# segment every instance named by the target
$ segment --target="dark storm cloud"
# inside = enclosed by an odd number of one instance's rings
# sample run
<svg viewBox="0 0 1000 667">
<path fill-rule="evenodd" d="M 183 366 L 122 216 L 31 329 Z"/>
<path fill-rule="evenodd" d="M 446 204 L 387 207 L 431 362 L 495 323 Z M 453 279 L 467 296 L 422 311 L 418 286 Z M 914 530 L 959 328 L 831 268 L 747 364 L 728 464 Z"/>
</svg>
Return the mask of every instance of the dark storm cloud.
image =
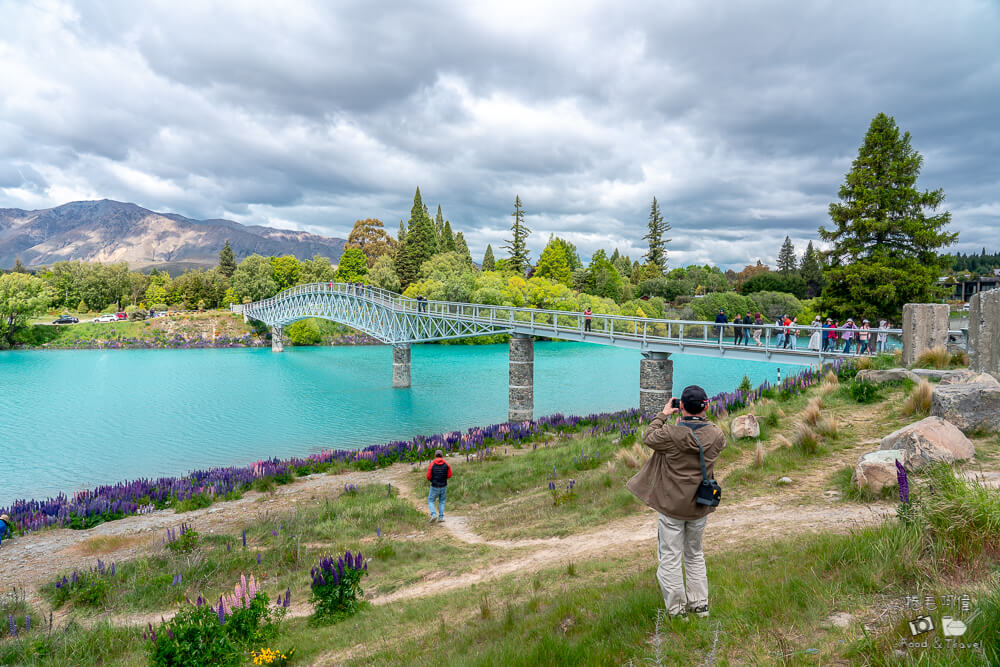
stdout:
<svg viewBox="0 0 1000 667">
<path fill-rule="evenodd" d="M 345 236 L 355 218 L 381 217 L 393 231 L 408 212 L 417 184 L 432 210 L 439 202 L 456 229 L 464 231 L 475 255 L 503 242 L 515 193 L 525 202 L 535 255 L 552 233 L 566 236 L 588 257 L 598 247 L 618 247 L 635 258 L 641 254 L 650 199 L 656 194 L 672 226 L 671 263 L 710 262 L 737 268 L 758 258 L 771 263 L 786 233 L 800 249 L 817 234 L 872 117 L 881 110 L 894 116 L 926 160 L 920 187 L 944 189 L 963 250 L 996 245 L 1000 226 L 1000 134 L 994 118 L 1000 103 L 1000 20 L 996 4 L 971 1 L 916 8 L 908 3 L 674 3 L 657 8 L 649 3 L 364 3 L 20 3 L 0 2 L 0 206 L 43 207 L 78 198 L 113 197 L 194 217 L 221 217 Z"/>
</svg>

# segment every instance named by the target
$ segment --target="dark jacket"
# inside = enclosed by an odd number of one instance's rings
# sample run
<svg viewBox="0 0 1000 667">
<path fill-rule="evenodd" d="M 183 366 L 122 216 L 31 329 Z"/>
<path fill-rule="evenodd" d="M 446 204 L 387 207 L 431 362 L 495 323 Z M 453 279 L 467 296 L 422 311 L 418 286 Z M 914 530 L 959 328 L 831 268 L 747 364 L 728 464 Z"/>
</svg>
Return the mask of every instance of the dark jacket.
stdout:
<svg viewBox="0 0 1000 667">
<path fill-rule="evenodd" d="M 427 470 L 426 477 L 431 483 L 434 488 L 447 487 L 447 480 L 453 475 L 450 467 L 443 458 L 435 458 L 429 465 Z"/>
<path fill-rule="evenodd" d="M 9 526 L 4 520 L 0 520 L 0 543 L 2 543 L 3 538 L 12 533 L 12 526 Z"/>
<path fill-rule="evenodd" d="M 669 517 L 680 520 L 698 520 L 716 508 L 695 503 L 695 496 L 702 479 L 697 442 L 691 431 L 696 432 L 703 449 L 708 478 L 713 479 L 713 463 L 726 445 L 726 438 L 722 431 L 711 422 L 694 419 L 683 419 L 676 425 L 667 422 L 667 415 L 660 413 L 653 419 L 643 438 L 643 443 L 653 450 L 651 457 L 639 472 L 627 484 L 627 488 L 648 506 Z"/>
</svg>

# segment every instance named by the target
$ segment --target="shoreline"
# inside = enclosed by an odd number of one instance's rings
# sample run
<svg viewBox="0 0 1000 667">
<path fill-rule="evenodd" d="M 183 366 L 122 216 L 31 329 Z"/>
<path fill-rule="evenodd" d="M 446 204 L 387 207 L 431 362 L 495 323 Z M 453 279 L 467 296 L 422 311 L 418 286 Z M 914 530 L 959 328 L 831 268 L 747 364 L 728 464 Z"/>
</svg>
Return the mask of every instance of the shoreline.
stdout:
<svg viewBox="0 0 1000 667">
<path fill-rule="evenodd" d="M 507 422 L 429 435 L 417 435 L 410 439 L 370 445 L 355 450 L 329 449 L 300 457 L 261 459 L 245 465 L 222 466 L 190 471 L 184 475 L 126 480 L 77 492 L 69 496 L 63 493 L 43 499 L 16 499 L 7 507 L 0 507 L 0 512 L 9 514 L 18 533 L 31 532 L 50 527 L 85 528 L 158 509 L 173 508 L 179 512 L 210 506 L 217 500 L 238 498 L 249 489 L 287 484 L 302 476 L 333 471 L 372 470 L 402 461 L 413 462 L 426 459 L 436 449 L 467 455 L 489 450 L 495 445 L 520 447 L 545 433 L 575 432 L 589 428 L 592 433 L 619 431 L 622 438 L 634 435 L 644 421 L 637 408 L 593 414 L 583 416 L 557 413 L 526 422 Z M 710 413 L 717 419 L 762 398 L 786 392 L 795 395 L 822 379 L 822 370 L 808 368 L 776 385 L 766 382 L 749 391 L 722 392 L 710 399 Z M 839 371 L 844 364 L 836 363 L 829 366 Z"/>
</svg>

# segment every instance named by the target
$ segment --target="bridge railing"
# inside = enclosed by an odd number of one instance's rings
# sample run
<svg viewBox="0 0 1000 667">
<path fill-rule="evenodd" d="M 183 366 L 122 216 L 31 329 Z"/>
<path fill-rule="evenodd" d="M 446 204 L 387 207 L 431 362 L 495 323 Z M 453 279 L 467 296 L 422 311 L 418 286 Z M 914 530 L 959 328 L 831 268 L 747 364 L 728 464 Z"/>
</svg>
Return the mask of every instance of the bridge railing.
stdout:
<svg viewBox="0 0 1000 667">
<path fill-rule="evenodd" d="M 264 313 L 287 298 L 296 296 L 335 294 L 364 299 L 406 314 L 447 319 L 473 320 L 501 330 L 529 332 L 556 338 L 570 335 L 585 340 L 589 338 L 624 339 L 646 343 L 671 343 L 704 347 L 734 348 L 737 331 L 745 337 L 745 347 L 761 348 L 765 351 L 794 349 L 799 353 L 812 352 L 826 356 L 844 356 L 845 332 L 851 335 L 851 352 L 855 354 L 861 342 L 860 335 L 867 335 L 869 349 L 880 348 L 888 351 L 900 347 L 902 330 L 898 329 L 820 328 L 809 325 L 794 325 L 788 328 L 795 334 L 779 342 L 779 335 L 786 327 L 773 324 L 751 325 L 700 321 L 672 320 L 594 313 L 590 317 L 590 327 L 584 313 L 559 310 L 415 299 L 370 285 L 329 282 L 300 285 L 287 289 L 271 298 L 244 306 L 250 316 Z M 809 338 L 816 331 L 820 331 L 820 350 L 809 350 Z M 835 332 L 836 338 L 827 343 L 830 332 Z"/>
</svg>

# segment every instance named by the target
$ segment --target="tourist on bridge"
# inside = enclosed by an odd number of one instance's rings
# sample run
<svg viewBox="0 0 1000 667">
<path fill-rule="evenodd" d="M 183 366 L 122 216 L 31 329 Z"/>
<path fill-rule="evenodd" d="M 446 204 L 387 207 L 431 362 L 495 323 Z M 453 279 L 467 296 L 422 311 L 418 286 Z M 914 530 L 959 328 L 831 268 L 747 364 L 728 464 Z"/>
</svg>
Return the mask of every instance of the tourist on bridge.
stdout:
<svg viewBox="0 0 1000 667">
<path fill-rule="evenodd" d="M 2 514 L 0 517 L 0 545 L 2 545 L 3 537 L 13 534 L 13 524 L 7 514 Z"/>
<path fill-rule="evenodd" d="M 746 312 L 741 321 L 743 325 L 741 328 L 743 333 L 742 338 L 742 343 L 745 347 L 748 345 L 752 334 L 752 327 L 754 320 L 750 312 Z"/>
<path fill-rule="evenodd" d="M 733 321 L 734 341 L 734 345 L 741 345 L 744 336 L 743 321 L 742 317 L 738 311 Z"/>
<path fill-rule="evenodd" d="M 761 313 L 757 312 L 752 321 L 754 325 L 753 336 L 756 346 L 760 347 L 762 344 L 760 339 L 761 339 L 764 323 Z"/>
<path fill-rule="evenodd" d="M 658 562 L 657 577 L 670 617 L 683 617 L 688 611 L 704 618 L 709 615 L 707 574 L 702 546 L 702 539 L 708 515 L 718 503 L 718 487 L 714 484 L 713 463 L 726 445 L 726 437 L 719 428 L 705 418 L 708 401 L 706 393 L 701 387 L 693 385 L 685 388 L 680 399 L 673 398 L 652 421 L 643 438 L 643 443 L 652 450 L 652 455 L 640 471 L 627 484 L 627 488 L 643 502 L 658 512 Z M 705 480 L 712 480 L 710 498 L 706 499 L 700 490 Z M 682 414 L 677 424 L 669 423 L 667 418 L 678 412 Z"/>
<path fill-rule="evenodd" d="M 784 348 L 785 339 L 784 316 L 779 316 L 775 322 L 774 327 L 773 326 L 776 335 L 775 346 L 778 348 Z"/>
<path fill-rule="evenodd" d="M 716 316 L 715 321 L 716 325 L 719 325 L 715 327 L 717 332 L 717 338 L 721 344 L 725 331 L 725 326 L 720 326 L 728 323 L 728 319 L 725 313 L 725 309 L 720 309 L 720 313 Z"/>
<path fill-rule="evenodd" d="M 824 333 L 824 341 L 823 350 L 824 352 L 831 351 L 835 351 L 836 347 L 836 335 L 835 324 L 831 318 L 827 318 L 823 328 L 827 330 Z"/>
<path fill-rule="evenodd" d="M 846 329 L 842 334 L 842 338 L 844 341 L 844 346 L 842 350 L 843 354 L 849 354 L 851 351 L 851 346 L 855 335 L 854 330 L 858 327 L 856 327 L 852 318 L 849 318 L 842 328 Z"/>
<path fill-rule="evenodd" d="M 859 330 L 857 335 L 858 339 L 858 354 L 861 355 L 872 354 L 869 349 L 870 327 L 870 321 L 864 318 L 862 325 Z"/>
<path fill-rule="evenodd" d="M 887 320 L 883 319 L 879 323 L 878 328 L 878 332 L 876 336 L 876 351 L 879 353 L 885 353 L 887 349 L 888 332 L 885 330 L 891 327 Z"/>
<path fill-rule="evenodd" d="M 812 351 L 820 351 L 822 347 L 822 327 L 820 317 L 816 316 L 810 326 L 813 333 L 811 334 L 808 345 L 808 349 Z"/>
<path fill-rule="evenodd" d="M 786 343 L 785 347 L 793 350 L 797 349 L 797 340 L 799 333 L 799 329 L 797 321 L 797 316 L 793 317 L 789 320 L 786 315 Z"/>
<path fill-rule="evenodd" d="M 443 451 L 439 449 L 435 453 L 435 458 L 427 468 L 426 477 L 431 483 L 428 499 L 428 504 L 431 523 L 444 521 L 445 506 L 447 483 L 452 474 L 451 468 L 443 458 Z M 437 509 L 435 503 L 439 504 Z"/>
<path fill-rule="evenodd" d="M 587 332 L 591 331 L 592 310 L 588 305 L 584 312 L 584 331 Z"/>
</svg>

